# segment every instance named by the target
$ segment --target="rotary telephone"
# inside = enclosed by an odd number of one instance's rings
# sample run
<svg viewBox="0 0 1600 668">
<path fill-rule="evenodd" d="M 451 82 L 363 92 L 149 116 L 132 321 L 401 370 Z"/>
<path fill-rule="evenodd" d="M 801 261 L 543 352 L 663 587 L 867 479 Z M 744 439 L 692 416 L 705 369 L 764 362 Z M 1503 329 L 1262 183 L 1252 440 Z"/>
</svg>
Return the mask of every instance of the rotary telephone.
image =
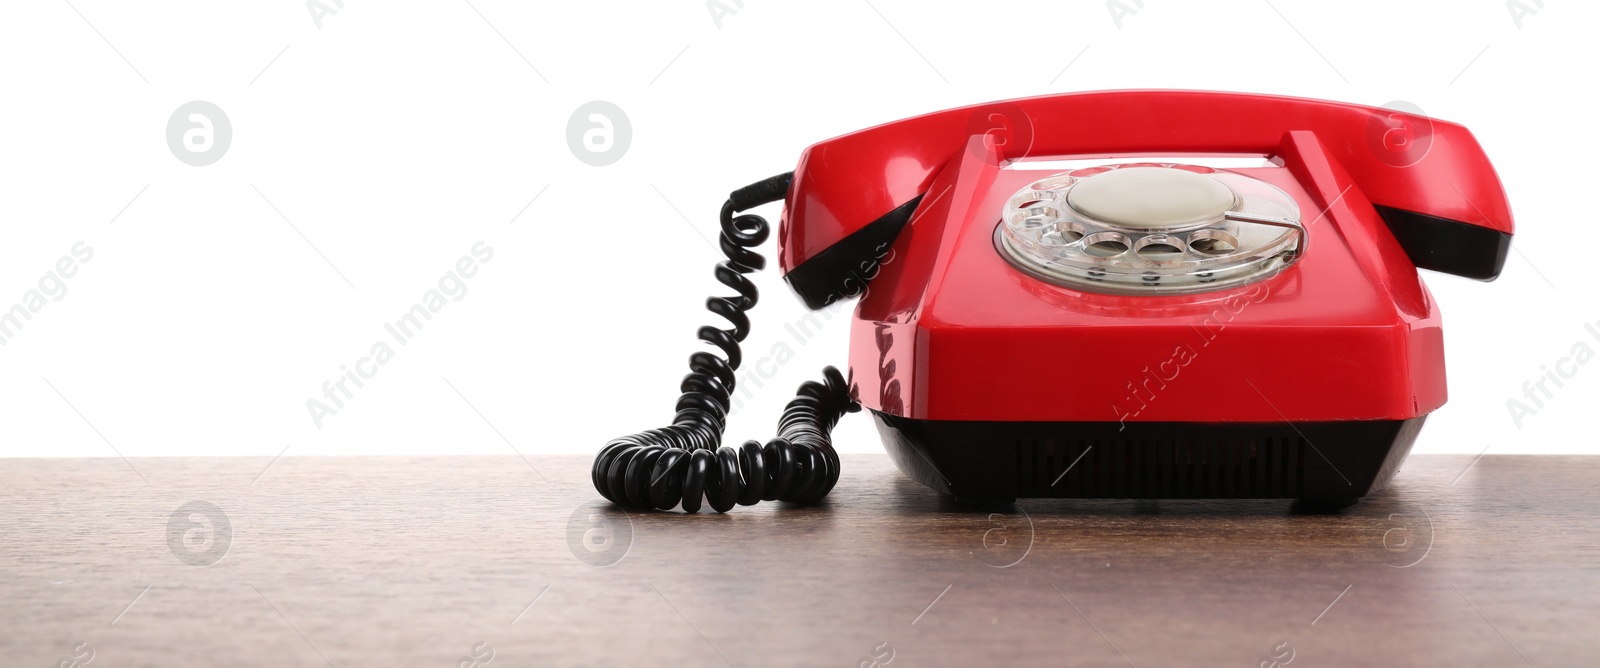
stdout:
<svg viewBox="0 0 1600 668">
<path fill-rule="evenodd" d="M 868 408 L 897 467 L 911 478 L 963 501 L 1007 503 L 1019 498 L 1284 498 L 1336 510 L 1389 482 L 1429 414 L 1447 399 L 1440 314 L 1416 268 L 1493 281 L 1503 267 L 1514 228 L 1500 181 L 1477 141 L 1460 125 L 1388 109 L 1277 96 L 1183 91 L 1117 91 L 1054 95 L 983 104 L 914 117 L 823 141 L 804 150 L 796 170 L 735 190 L 721 209 L 719 281 L 737 294 L 708 298 L 707 308 L 730 324 L 698 330 L 708 349 L 691 354 L 672 425 L 612 440 L 591 469 L 596 490 L 616 505 L 637 509 L 727 510 L 765 500 L 814 503 L 831 491 L 840 471 L 829 433 L 842 414 Z M 720 446 L 757 290 L 746 275 L 764 268 L 767 220 L 746 211 L 781 199 L 777 260 L 786 282 L 813 310 L 856 297 L 848 381 L 835 367 L 802 386 L 781 416 L 775 439 Z M 1155 156 L 1262 156 L 1262 167 L 1218 169 Z M 1044 158 L 1126 158 L 1126 162 L 1066 170 L 1041 167 Z"/>
</svg>

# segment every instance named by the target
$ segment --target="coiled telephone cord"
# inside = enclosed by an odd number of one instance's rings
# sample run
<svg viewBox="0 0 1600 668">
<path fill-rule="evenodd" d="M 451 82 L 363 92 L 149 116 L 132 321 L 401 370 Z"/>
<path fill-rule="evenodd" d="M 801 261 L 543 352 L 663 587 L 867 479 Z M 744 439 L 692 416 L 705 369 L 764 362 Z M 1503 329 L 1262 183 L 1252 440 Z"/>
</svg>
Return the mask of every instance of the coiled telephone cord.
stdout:
<svg viewBox="0 0 1600 668">
<path fill-rule="evenodd" d="M 780 416 L 777 435 L 764 445 L 751 439 L 737 449 L 721 445 L 737 370 L 742 359 L 740 344 L 751 331 L 747 312 L 757 304 L 758 290 L 745 274 L 764 269 L 767 259 L 753 249 L 766 241 L 771 228 L 762 216 L 739 213 L 784 198 L 793 176 L 791 171 L 733 191 L 720 213 L 720 249 L 728 259 L 715 267 L 716 280 L 738 293 L 735 297 L 708 297 L 707 309 L 728 321 L 732 328 L 700 327 L 697 337 L 722 351 L 722 357 L 706 350 L 693 353 L 689 359 L 690 373 L 683 379 L 672 425 L 611 440 L 597 455 L 591 474 L 598 493 L 623 508 L 668 510 L 680 505 L 687 514 L 699 512 L 704 498 L 717 513 L 763 501 L 816 503 L 829 493 L 839 477 L 839 461 L 829 436 L 841 415 L 861 409 L 850 397 L 844 376 L 831 365 L 823 370 L 823 382 L 805 381 Z"/>
</svg>

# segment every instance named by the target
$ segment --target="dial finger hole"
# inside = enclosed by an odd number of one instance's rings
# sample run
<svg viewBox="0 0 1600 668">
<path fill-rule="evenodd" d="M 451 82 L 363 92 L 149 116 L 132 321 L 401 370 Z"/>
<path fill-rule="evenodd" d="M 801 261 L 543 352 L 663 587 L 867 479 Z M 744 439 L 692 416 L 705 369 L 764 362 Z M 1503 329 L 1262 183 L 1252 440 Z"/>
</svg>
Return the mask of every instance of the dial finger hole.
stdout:
<svg viewBox="0 0 1600 668">
<path fill-rule="evenodd" d="M 1203 229 L 1190 234 L 1189 247 L 1201 254 L 1211 256 L 1222 256 L 1234 252 L 1238 249 L 1238 241 L 1234 236 L 1221 230 L 1209 229 Z"/>
<path fill-rule="evenodd" d="M 1039 206 L 1023 210 L 1014 214 L 1011 219 L 1011 224 L 1014 228 L 1032 231 L 1039 230 L 1056 221 L 1059 217 L 1059 213 L 1055 208 Z"/>
<path fill-rule="evenodd" d="M 1018 209 L 1028 209 L 1036 207 L 1040 205 L 1050 203 L 1056 194 L 1047 190 L 1027 190 L 1014 195 L 1011 199 L 1008 204 L 1011 208 Z"/>
<path fill-rule="evenodd" d="M 1083 225 L 1079 223 L 1063 223 L 1058 225 L 1056 231 L 1066 243 L 1070 243 L 1078 241 L 1084 237 L 1086 232 Z"/>
<path fill-rule="evenodd" d="M 1059 175 L 1037 181 L 1028 187 L 1036 191 L 1054 191 L 1066 188 L 1074 183 L 1077 179 L 1069 175 Z"/>
<path fill-rule="evenodd" d="M 1174 260 L 1182 257 L 1183 253 L 1182 241 L 1169 235 L 1151 235 L 1138 240 L 1134 251 L 1142 258 L 1159 261 L 1166 260 Z"/>
<path fill-rule="evenodd" d="M 1097 257 L 1113 257 L 1125 253 L 1129 248 L 1128 240 L 1124 235 L 1114 232 L 1100 232 L 1084 238 L 1085 247 L 1084 252 Z"/>
</svg>

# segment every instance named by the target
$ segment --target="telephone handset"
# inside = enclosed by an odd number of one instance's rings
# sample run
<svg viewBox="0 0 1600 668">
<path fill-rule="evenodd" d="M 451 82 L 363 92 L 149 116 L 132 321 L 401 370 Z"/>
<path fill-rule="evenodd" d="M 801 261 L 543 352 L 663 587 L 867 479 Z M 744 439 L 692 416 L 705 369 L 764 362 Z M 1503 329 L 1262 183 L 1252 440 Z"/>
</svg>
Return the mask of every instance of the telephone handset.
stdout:
<svg viewBox="0 0 1600 668">
<path fill-rule="evenodd" d="M 1510 209 L 1493 168 L 1472 135 L 1459 125 L 1387 109 L 1275 96 L 1179 91 L 1119 91 L 1058 95 L 976 105 L 889 123 L 815 144 L 804 151 L 796 170 L 734 191 L 722 208 L 719 281 L 738 294 L 706 302 L 731 327 L 701 327 L 697 336 L 717 350 L 693 353 L 672 426 L 612 440 L 597 457 L 592 476 L 600 494 L 624 507 L 722 511 L 763 500 L 816 502 L 834 486 L 840 469 L 828 434 L 843 413 L 868 408 L 902 472 L 933 488 L 970 501 L 1010 501 L 1020 497 L 1133 498 L 1288 498 L 1326 507 L 1346 506 L 1389 481 L 1427 416 L 1446 399 L 1439 315 L 1416 267 L 1492 281 L 1502 269 L 1513 231 Z M 850 381 L 832 367 L 800 388 L 770 442 L 719 448 L 757 290 L 745 275 L 765 267 L 755 250 L 770 233 L 767 220 L 744 211 L 784 199 L 778 252 L 785 280 L 811 309 L 860 296 L 852 331 Z M 1219 170 L 1178 159 L 1139 162 L 1148 156 L 1265 156 L 1270 166 Z M 1131 157 L 1130 162 L 1060 170 L 1032 166 L 1039 159 Z"/>
</svg>

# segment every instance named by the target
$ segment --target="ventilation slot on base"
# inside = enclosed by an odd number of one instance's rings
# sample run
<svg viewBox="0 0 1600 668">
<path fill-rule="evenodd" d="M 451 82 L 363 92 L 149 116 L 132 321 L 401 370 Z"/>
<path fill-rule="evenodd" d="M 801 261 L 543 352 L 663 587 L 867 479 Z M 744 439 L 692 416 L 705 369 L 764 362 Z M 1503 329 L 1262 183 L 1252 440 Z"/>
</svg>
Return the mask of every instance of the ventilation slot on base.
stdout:
<svg viewBox="0 0 1600 668">
<path fill-rule="evenodd" d="M 1305 440 L 1296 436 L 1204 439 L 1022 439 L 1016 440 L 1018 497 L 1166 499 L 1247 498 L 1294 498 L 1300 495 L 1304 473 Z"/>
</svg>

